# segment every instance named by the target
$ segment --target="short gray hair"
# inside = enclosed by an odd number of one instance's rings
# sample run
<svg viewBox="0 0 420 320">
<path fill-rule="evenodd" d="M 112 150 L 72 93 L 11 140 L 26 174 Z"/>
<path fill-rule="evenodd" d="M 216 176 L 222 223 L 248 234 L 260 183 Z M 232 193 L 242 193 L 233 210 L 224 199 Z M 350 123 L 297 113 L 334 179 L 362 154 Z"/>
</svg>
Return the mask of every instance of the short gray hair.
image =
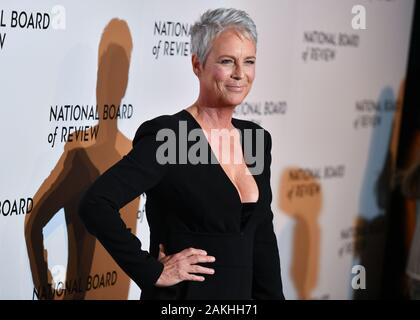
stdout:
<svg viewBox="0 0 420 320">
<path fill-rule="evenodd" d="M 192 54 L 196 54 L 201 64 L 204 64 L 211 48 L 212 41 L 222 32 L 228 28 L 233 28 L 249 38 L 257 45 L 257 36 L 256 25 L 247 13 L 241 10 L 230 8 L 219 8 L 217 9 L 209 10 L 202 14 L 200 18 L 191 28 L 191 50 Z"/>
</svg>

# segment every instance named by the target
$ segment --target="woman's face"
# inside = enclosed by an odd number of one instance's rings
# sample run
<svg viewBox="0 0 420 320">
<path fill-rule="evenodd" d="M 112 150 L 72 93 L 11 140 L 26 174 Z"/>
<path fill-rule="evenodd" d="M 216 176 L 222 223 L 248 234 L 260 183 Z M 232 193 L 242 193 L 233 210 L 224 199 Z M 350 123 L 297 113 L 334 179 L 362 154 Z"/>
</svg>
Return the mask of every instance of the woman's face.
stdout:
<svg viewBox="0 0 420 320">
<path fill-rule="evenodd" d="M 204 66 L 199 63 L 197 57 L 193 58 L 193 62 L 194 70 L 200 81 L 200 98 L 207 105 L 213 107 L 233 107 L 239 105 L 244 99 L 250 91 L 255 75 L 256 47 L 254 42 L 233 29 L 228 29 L 223 32 L 214 40 L 206 61 Z"/>
</svg>

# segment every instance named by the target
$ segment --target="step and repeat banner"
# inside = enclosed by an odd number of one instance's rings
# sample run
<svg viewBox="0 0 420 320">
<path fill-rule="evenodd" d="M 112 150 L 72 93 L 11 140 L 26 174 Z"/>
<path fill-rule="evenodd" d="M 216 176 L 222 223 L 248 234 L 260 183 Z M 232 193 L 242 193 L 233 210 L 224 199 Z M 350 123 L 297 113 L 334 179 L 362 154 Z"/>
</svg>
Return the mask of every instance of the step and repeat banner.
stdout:
<svg viewBox="0 0 420 320">
<path fill-rule="evenodd" d="M 274 224 L 279 247 L 285 295 L 287 299 L 351 299 L 375 297 L 379 289 L 385 234 L 385 205 L 395 159 L 396 142 L 398 137 L 414 4 L 414 0 L 263 0 L 258 2 L 249 0 L 105 1 L 2 1 L 0 5 L 0 105 L 2 124 L 0 128 L 1 157 L 0 176 L 0 299 L 138 299 L 141 291 L 118 267 L 99 243 L 87 233 L 78 216 L 77 208 L 82 193 L 97 177 L 129 151 L 135 131 L 142 122 L 162 114 L 173 114 L 195 102 L 198 92 L 198 81 L 191 69 L 189 28 L 206 9 L 221 7 L 233 7 L 246 10 L 255 21 L 259 35 L 257 54 L 257 75 L 252 91 L 242 105 L 236 108 L 235 117 L 252 120 L 269 130 L 273 138 L 272 180 Z M 144 194 L 120 211 L 127 225 L 142 241 L 144 248 L 149 246 L 149 232 L 144 206 L 147 199 Z"/>
</svg>

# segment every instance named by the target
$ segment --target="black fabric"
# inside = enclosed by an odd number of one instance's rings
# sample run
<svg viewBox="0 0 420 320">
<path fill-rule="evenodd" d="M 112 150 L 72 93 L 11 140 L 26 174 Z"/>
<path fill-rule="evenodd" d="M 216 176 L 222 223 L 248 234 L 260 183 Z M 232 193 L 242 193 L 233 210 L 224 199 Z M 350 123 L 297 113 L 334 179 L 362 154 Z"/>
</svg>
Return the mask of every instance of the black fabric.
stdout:
<svg viewBox="0 0 420 320">
<path fill-rule="evenodd" d="M 211 164 L 159 164 L 156 158 L 156 152 L 163 142 L 155 140 L 160 129 L 171 129 L 183 142 L 181 123 L 186 126 L 186 132 L 190 133 L 192 129 L 200 129 L 199 125 L 185 109 L 173 115 L 161 116 L 145 122 L 139 128 L 133 141 L 133 150 L 95 181 L 81 201 L 80 214 L 89 232 L 95 235 L 121 267 L 142 289 L 141 299 L 284 299 L 280 271 L 280 262 L 276 238 L 273 230 L 271 204 L 272 197 L 270 185 L 271 143 L 270 134 L 264 130 L 264 171 L 254 177 L 259 189 L 259 200 L 255 203 L 241 203 L 237 190 L 218 162 Z M 160 242 L 165 246 L 166 254 L 173 254 L 190 247 L 203 249 L 216 257 L 216 262 L 207 264 L 216 270 L 214 275 L 205 275 L 206 280 L 202 282 L 184 281 L 174 286 L 162 288 L 154 285 L 163 270 L 163 264 L 157 260 Z M 143 192 L 147 194 L 146 213 L 150 229 L 150 251 L 142 250 L 140 241 L 127 229 L 119 215 L 119 209 Z M 243 133 L 247 129 L 253 131 L 262 128 L 251 122 L 233 118 L 231 123 Z M 213 156 L 210 146 L 206 143 L 209 159 Z M 196 142 L 188 140 L 187 144 L 190 148 Z"/>
</svg>

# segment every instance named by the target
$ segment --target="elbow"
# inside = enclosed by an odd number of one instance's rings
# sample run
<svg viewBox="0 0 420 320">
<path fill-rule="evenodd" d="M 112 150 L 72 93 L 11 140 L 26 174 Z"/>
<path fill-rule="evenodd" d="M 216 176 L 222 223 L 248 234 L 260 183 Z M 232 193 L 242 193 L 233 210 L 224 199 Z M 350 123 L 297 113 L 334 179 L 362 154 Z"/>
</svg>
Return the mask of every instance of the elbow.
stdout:
<svg viewBox="0 0 420 320">
<path fill-rule="evenodd" d="M 78 210 L 79 216 L 84 225 L 89 233 L 93 234 L 95 233 L 94 228 L 95 222 L 94 224 L 95 216 L 95 207 L 97 207 L 96 203 L 97 201 L 93 195 L 88 191 L 86 192 L 85 192 L 80 201 Z"/>
<path fill-rule="evenodd" d="M 104 188 L 95 184 L 94 184 L 81 196 L 78 208 L 78 214 L 87 231 L 94 236 L 97 237 L 112 226 L 112 217 L 118 204 L 111 197 L 109 190 L 104 190 Z"/>
</svg>

